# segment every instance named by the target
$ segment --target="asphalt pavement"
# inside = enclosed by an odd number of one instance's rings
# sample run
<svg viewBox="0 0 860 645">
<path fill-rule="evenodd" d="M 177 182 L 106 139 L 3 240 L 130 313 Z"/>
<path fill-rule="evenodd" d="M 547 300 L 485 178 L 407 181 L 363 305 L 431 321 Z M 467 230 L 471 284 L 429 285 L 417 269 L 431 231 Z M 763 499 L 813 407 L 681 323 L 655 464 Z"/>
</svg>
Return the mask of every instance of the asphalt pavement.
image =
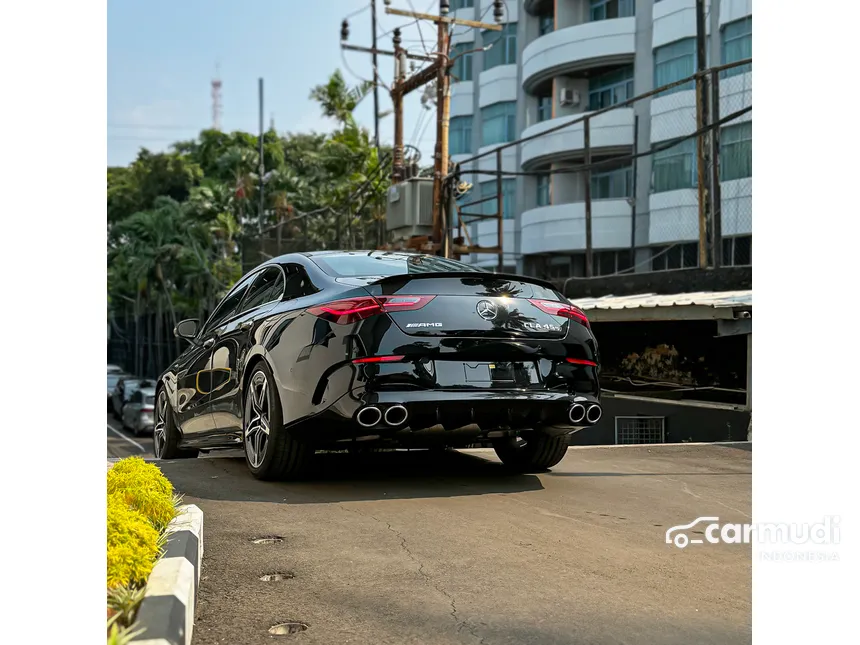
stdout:
<svg viewBox="0 0 860 645">
<path fill-rule="evenodd" d="M 553 471 L 537 475 L 508 475 L 491 451 L 378 453 L 359 458 L 344 454 L 319 455 L 317 470 L 308 482 L 264 483 L 252 478 L 240 457 L 215 456 L 158 463 L 187 501 L 199 505 L 205 513 L 205 550 L 193 645 L 270 643 L 274 640 L 333 645 L 344 643 L 530 645 L 588 643 L 683 644 L 751 642 L 751 547 L 743 544 L 692 544 L 683 550 L 665 543 L 666 529 L 712 515 L 724 522 L 749 522 L 751 513 L 751 446 L 744 444 L 573 449 Z M 288 636 L 271 636 L 268 629 L 284 622 L 302 623 L 308 628 Z M 284 574 L 280 580 L 262 581 L 267 574 Z"/>
<path fill-rule="evenodd" d="M 135 455 L 145 458 L 154 458 L 152 435 L 136 437 L 132 431 L 123 429 L 121 422 L 116 420 L 109 411 L 107 417 L 107 458 L 122 458 Z"/>
</svg>

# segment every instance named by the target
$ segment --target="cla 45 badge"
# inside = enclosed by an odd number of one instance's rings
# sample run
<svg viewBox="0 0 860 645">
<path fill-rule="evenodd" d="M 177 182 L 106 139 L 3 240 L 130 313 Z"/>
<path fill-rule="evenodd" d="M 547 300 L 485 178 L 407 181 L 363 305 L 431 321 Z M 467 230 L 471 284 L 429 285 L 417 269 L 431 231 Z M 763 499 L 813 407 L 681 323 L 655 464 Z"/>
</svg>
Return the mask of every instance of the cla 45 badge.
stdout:
<svg viewBox="0 0 860 645">
<path fill-rule="evenodd" d="M 534 331 L 549 331 L 556 332 L 561 331 L 561 327 L 557 325 L 549 324 L 545 324 L 530 322 L 524 322 L 523 324 L 526 329 Z"/>
</svg>

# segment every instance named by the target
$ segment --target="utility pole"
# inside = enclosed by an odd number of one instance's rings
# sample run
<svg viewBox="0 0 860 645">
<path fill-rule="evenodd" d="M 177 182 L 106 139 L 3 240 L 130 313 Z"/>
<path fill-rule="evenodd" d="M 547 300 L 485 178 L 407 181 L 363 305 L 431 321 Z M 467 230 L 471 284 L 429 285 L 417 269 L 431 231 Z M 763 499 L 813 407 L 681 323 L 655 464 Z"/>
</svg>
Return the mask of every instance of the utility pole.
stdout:
<svg viewBox="0 0 860 645">
<path fill-rule="evenodd" d="M 709 261 L 709 246 L 710 238 L 708 234 L 711 223 L 710 210 L 710 190 L 709 192 L 710 177 L 707 166 L 708 149 L 707 142 L 709 136 L 701 131 L 708 123 L 708 80 L 705 73 L 707 65 L 707 40 L 706 27 L 705 0 L 696 0 L 696 59 L 697 64 L 696 91 L 696 119 L 697 129 L 701 132 L 697 138 L 697 174 L 698 196 L 699 232 L 699 268 L 706 268 L 710 265 Z"/>
<path fill-rule="evenodd" d="M 264 84 L 263 78 L 259 78 L 258 84 L 259 94 L 259 171 L 258 183 L 259 189 L 259 220 L 258 225 L 261 236 L 264 228 L 264 206 L 265 202 L 264 193 L 264 175 L 265 171 L 264 164 L 264 107 L 263 102 L 264 92 L 263 88 Z M 262 238 L 260 242 L 262 249 Z"/>
<path fill-rule="evenodd" d="M 386 14 L 431 22 L 437 26 L 437 37 L 436 50 L 430 55 L 417 55 L 406 52 L 401 46 L 402 41 L 399 28 L 393 31 L 393 51 L 380 50 L 376 45 L 374 28 L 373 46 L 369 48 L 345 44 L 349 35 L 348 21 L 343 20 L 341 31 L 341 48 L 369 53 L 374 57 L 374 71 L 377 54 L 393 56 L 395 60 L 395 78 L 390 92 L 394 110 L 394 144 L 392 158 L 392 181 L 396 183 L 405 180 L 403 129 L 403 99 L 409 93 L 435 80 L 437 95 L 437 138 L 434 163 L 434 192 L 433 230 L 431 246 L 435 253 L 441 251 L 447 257 L 449 248 L 446 230 L 447 209 L 443 183 L 448 173 L 448 135 L 450 108 L 450 77 L 449 72 L 452 62 L 449 56 L 450 43 L 449 30 L 452 26 L 457 25 L 487 30 L 501 31 L 501 25 L 448 17 L 450 0 L 439 0 L 439 15 L 400 10 L 389 7 L 392 0 L 384 0 Z M 430 64 L 407 78 L 407 60 L 418 60 Z M 504 15 L 504 0 L 493 0 L 495 21 L 500 23 Z M 371 0 L 372 20 L 375 24 L 375 0 Z"/>
<path fill-rule="evenodd" d="M 372 45 L 373 87 L 374 109 L 374 140 L 378 156 L 380 147 L 379 128 L 379 103 L 378 84 L 377 45 L 376 0 L 371 0 L 371 13 Z"/>
<path fill-rule="evenodd" d="M 395 112 L 395 138 L 393 180 L 400 181 L 404 177 L 402 131 L 398 137 L 397 124 L 402 124 L 402 114 L 398 119 L 398 112 L 402 111 L 402 97 L 435 79 L 437 96 L 437 138 L 434 157 L 433 218 L 431 245 L 434 251 L 448 257 L 450 252 L 447 230 L 447 222 L 449 197 L 445 195 L 444 181 L 448 173 L 448 134 L 450 118 L 450 69 L 452 62 L 449 56 L 450 47 L 449 26 L 459 25 L 488 30 L 501 31 L 501 25 L 447 17 L 451 7 L 449 0 L 439 0 L 440 15 L 435 15 L 386 7 L 387 14 L 428 21 L 437 25 L 437 38 L 435 58 L 431 65 L 405 79 L 398 75 L 392 89 Z M 501 22 L 503 0 L 494 0 L 496 22 Z M 404 69 L 397 69 L 402 75 Z M 386 5 L 390 4 L 390 0 L 386 0 Z"/>
</svg>

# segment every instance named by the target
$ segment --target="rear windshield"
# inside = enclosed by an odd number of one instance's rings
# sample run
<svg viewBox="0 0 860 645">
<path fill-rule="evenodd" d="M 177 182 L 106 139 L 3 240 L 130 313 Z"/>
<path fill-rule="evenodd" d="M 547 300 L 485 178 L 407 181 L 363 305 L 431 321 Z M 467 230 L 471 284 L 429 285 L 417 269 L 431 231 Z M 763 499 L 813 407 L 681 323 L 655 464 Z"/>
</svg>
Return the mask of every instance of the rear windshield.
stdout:
<svg viewBox="0 0 860 645">
<path fill-rule="evenodd" d="M 417 254 L 401 253 L 372 252 L 368 253 L 349 253 L 318 256 L 312 258 L 326 273 L 334 277 L 388 276 L 408 274 L 455 272 L 476 272 L 485 273 L 485 271 L 464 263 L 439 257 Z"/>
</svg>

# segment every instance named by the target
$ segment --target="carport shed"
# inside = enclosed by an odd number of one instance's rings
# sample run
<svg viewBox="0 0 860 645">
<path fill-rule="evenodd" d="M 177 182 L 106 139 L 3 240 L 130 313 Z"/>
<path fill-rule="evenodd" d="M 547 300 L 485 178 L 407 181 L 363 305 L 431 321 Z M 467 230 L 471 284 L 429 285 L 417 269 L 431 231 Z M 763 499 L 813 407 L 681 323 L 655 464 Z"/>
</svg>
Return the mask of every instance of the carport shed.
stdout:
<svg viewBox="0 0 860 645">
<path fill-rule="evenodd" d="M 666 295 L 649 294 L 572 299 L 572 303 L 584 310 L 592 324 L 600 349 L 603 368 L 613 368 L 621 357 L 657 338 L 668 344 L 684 346 L 687 354 L 701 356 L 698 360 L 701 371 L 720 382 L 734 377 L 743 384 L 743 397 L 740 401 L 698 400 L 683 400 L 684 395 L 707 391 L 710 398 L 718 397 L 720 390 L 731 391 L 717 387 L 681 387 L 652 396 L 614 390 L 601 379 L 603 389 L 604 417 L 597 425 L 572 436 L 572 444 L 606 444 L 648 441 L 657 442 L 751 440 L 752 381 L 752 290 L 739 291 L 686 293 Z"/>
</svg>

